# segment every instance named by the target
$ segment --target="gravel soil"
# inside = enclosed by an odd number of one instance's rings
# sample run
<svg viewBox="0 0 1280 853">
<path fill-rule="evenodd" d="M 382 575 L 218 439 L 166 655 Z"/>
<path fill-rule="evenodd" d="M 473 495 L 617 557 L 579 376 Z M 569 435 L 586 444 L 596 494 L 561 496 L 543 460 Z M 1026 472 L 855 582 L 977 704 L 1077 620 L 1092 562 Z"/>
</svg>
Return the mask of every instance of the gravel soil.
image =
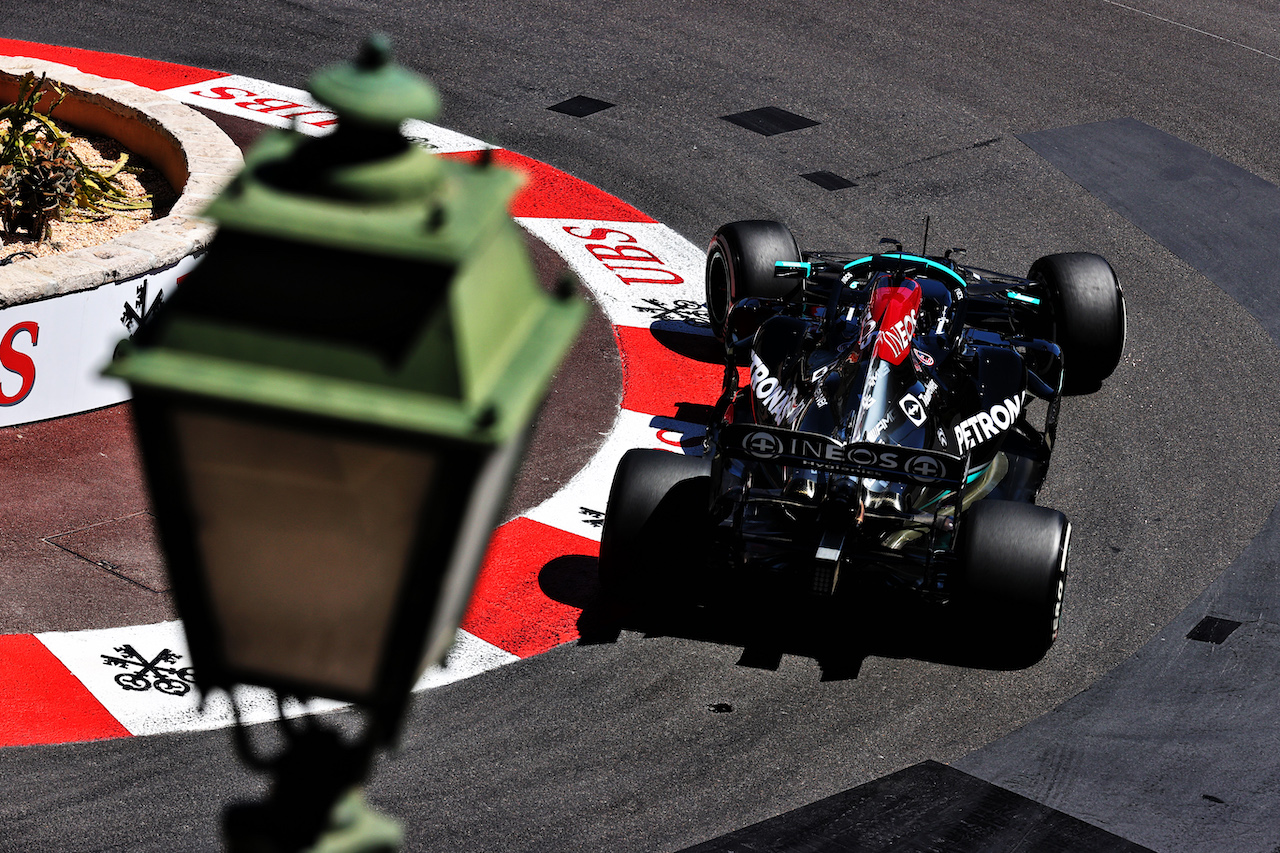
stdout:
<svg viewBox="0 0 1280 853">
<path fill-rule="evenodd" d="M 117 176 L 131 200 L 150 200 L 150 206 L 142 209 L 102 214 L 72 209 L 64 213 L 62 220 L 53 222 L 51 239 L 40 241 L 37 236 L 21 232 L 14 235 L 0 236 L 0 264 L 8 257 L 22 253 L 30 253 L 35 257 L 45 257 L 76 249 L 99 245 L 138 228 L 148 222 L 165 216 L 178 196 L 161 174 L 144 159 L 131 153 L 126 165 Z M 71 139 L 71 148 L 85 163 L 99 170 L 105 170 L 115 163 L 124 149 L 115 140 L 100 136 L 76 134 Z M 7 122 L 0 123 L 0 135 L 7 131 Z"/>
</svg>

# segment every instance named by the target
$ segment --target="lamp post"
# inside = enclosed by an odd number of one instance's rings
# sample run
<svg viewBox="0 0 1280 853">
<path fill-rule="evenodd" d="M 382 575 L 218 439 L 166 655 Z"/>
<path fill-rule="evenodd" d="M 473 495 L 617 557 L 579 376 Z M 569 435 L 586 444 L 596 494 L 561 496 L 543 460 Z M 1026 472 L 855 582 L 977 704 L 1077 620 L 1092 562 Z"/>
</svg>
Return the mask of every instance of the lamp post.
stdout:
<svg viewBox="0 0 1280 853">
<path fill-rule="evenodd" d="M 453 639 L 537 409 L 586 312 L 580 298 L 542 290 L 507 206 L 520 178 L 496 167 L 447 162 L 405 139 L 397 129 L 406 118 L 435 119 L 439 97 L 426 81 L 392 62 L 386 40 L 374 36 L 355 63 L 322 69 L 311 80 L 312 95 L 340 117 L 336 131 L 318 139 L 281 131 L 265 137 L 247 155 L 244 169 L 206 212 L 219 226 L 205 258 L 149 324 L 121 348 L 106 372 L 131 383 L 138 434 L 176 605 L 185 623 L 197 684 L 204 690 L 248 684 L 272 687 L 280 696 L 327 697 L 352 702 L 367 713 L 367 734 L 357 747 L 316 726 L 285 725 L 293 746 L 271 764 L 277 778 L 269 801 L 229 812 L 228 839 L 232 850 L 394 850 L 387 828 L 360 829 L 371 819 L 344 794 L 364 777 L 373 747 L 394 741 L 411 686 L 425 666 L 441 661 Z M 244 731 L 236 733 L 246 759 L 254 761 Z"/>
</svg>

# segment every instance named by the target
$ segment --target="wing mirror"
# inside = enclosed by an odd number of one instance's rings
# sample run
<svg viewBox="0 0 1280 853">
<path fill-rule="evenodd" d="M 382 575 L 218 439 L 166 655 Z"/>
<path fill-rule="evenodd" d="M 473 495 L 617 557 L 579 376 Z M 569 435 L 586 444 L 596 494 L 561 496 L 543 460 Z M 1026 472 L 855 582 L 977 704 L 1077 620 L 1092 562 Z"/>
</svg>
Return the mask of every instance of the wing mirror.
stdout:
<svg viewBox="0 0 1280 853">
<path fill-rule="evenodd" d="M 774 265 L 774 272 L 773 274 L 775 278 L 806 278 L 812 275 L 812 264 L 808 262 L 777 261 Z"/>
</svg>

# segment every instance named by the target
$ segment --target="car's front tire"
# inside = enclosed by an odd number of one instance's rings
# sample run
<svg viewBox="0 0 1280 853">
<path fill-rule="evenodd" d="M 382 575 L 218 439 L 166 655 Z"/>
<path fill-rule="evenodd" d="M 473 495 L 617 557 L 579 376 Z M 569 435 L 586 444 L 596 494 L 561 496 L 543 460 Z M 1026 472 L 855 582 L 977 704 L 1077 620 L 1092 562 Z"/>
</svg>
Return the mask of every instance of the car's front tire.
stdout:
<svg viewBox="0 0 1280 853">
<path fill-rule="evenodd" d="M 975 617 L 974 628 L 980 641 L 985 641 L 1012 665 L 1027 666 L 1041 659 L 1057 638 L 1061 618 L 1071 527 L 1065 516 L 1059 511 L 1022 502 L 988 500 L 975 503 L 963 516 L 957 544 L 966 595 Z"/>
<path fill-rule="evenodd" d="M 1064 390 L 1069 393 L 1087 393 L 1098 389 L 1117 367 L 1123 352 L 1126 330 L 1126 318 L 1123 294 L 1113 269 L 1106 259 L 1096 254 L 1077 252 L 1056 254 L 1040 258 L 1031 267 L 1028 278 L 1042 282 L 1049 291 L 1053 313 L 1053 338 L 1063 352 Z"/>
<path fill-rule="evenodd" d="M 698 570 L 705 569 L 710 543 L 709 506 L 710 492 L 710 458 L 691 457 L 659 450 L 633 449 L 624 454 L 613 479 L 602 534 L 599 561 L 599 579 L 606 595 L 620 603 L 648 606 L 681 601 L 696 593 Z"/>
<path fill-rule="evenodd" d="M 745 220 L 726 224 L 717 230 L 708 248 L 706 272 L 706 301 L 710 324 L 717 339 L 724 340 L 728 334 L 738 338 L 750 337 L 760 322 L 747 320 L 745 327 L 729 329 L 731 307 L 738 301 L 749 298 L 766 299 L 782 299 L 795 288 L 796 278 L 775 278 L 775 263 L 779 261 L 799 262 L 801 254 L 794 236 L 786 226 L 779 222 L 767 220 Z"/>
</svg>

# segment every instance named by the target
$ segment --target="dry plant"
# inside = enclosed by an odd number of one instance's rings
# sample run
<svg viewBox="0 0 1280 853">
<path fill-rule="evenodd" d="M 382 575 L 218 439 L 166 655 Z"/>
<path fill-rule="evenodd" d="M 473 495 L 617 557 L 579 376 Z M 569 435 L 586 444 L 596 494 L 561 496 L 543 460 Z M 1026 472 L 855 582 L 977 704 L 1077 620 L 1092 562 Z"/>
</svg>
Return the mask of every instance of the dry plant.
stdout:
<svg viewBox="0 0 1280 853">
<path fill-rule="evenodd" d="M 128 153 L 122 153 L 114 163 L 101 170 L 88 165 L 72 147 L 72 136 L 53 122 L 52 113 L 67 95 L 59 84 L 28 72 L 20 82 L 18 100 L 0 108 L 0 238 L 12 238 L 22 231 L 38 245 L 51 236 L 53 221 L 81 221 L 125 211 L 150 208 L 150 196 L 132 197 L 119 179 L 128 159 Z M 37 107 L 47 88 L 53 99 L 47 114 L 39 112 Z"/>
</svg>

